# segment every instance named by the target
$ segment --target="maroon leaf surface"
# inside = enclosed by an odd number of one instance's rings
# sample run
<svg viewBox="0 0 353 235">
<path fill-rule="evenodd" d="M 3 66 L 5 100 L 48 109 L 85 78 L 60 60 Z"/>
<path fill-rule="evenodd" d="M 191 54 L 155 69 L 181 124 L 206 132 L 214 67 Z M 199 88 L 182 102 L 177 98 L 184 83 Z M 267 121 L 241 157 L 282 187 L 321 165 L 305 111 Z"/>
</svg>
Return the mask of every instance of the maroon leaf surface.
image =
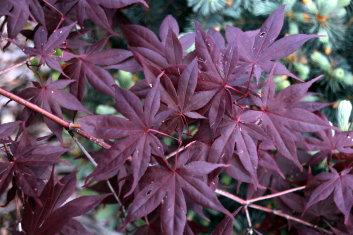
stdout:
<svg viewBox="0 0 353 235">
<path fill-rule="evenodd" d="M 224 165 L 218 164 L 213 164 L 203 161 L 192 161 L 188 150 L 177 158 L 174 166 L 155 166 L 148 169 L 145 176 L 150 184 L 139 191 L 130 207 L 124 226 L 129 222 L 148 215 L 160 205 L 160 211 L 161 229 L 167 234 L 182 234 L 185 228 L 187 208 L 185 198 L 189 198 L 195 203 L 207 208 L 220 211 L 230 216 L 232 216 L 219 202 L 213 190 L 206 184 L 204 176 L 210 173 L 214 170 L 220 167 L 224 167 Z"/>
</svg>

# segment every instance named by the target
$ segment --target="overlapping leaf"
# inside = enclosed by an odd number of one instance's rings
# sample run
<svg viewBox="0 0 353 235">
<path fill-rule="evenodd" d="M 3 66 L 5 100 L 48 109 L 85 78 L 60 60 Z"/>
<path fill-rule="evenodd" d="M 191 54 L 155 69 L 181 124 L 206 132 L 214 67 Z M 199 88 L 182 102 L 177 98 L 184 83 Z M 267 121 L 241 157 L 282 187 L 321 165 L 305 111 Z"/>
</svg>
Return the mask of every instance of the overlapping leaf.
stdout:
<svg viewBox="0 0 353 235">
<path fill-rule="evenodd" d="M 176 130 L 179 134 L 180 137 L 184 129 L 188 122 L 187 119 L 201 119 L 206 118 L 197 111 L 208 103 L 211 97 L 208 91 L 195 92 L 197 81 L 198 70 L 196 61 L 195 60 L 189 65 L 188 65 L 182 73 L 178 81 L 178 87 L 177 92 L 172 83 L 167 76 L 163 78 L 163 83 L 166 84 L 161 91 L 161 99 L 167 106 L 168 111 L 171 111 L 167 120 L 164 122 L 167 130 L 169 132 Z"/>
<path fill-rule="evenodd" d="M 70 63 L 64 70 L 65 74 L 77 82 L 70 85 L 70 92 L 80 100 L 82 100 L 86 89 L 86 80 L 88 80 L 95 89 L 114 98 L 114 90 L 113 86 L 115 82 L 111 75 L 106 69 L 121 69 L 129 71 L 135 71 L 139 69 L 139 67 L 136 62 L 132 58 L 132 53 L 126 50 L 116 49 L 110 49 L 102 50 L 107 41 L 108 37 L 93 45 L 88 49 L 85 54 L 75 55 L 64 51 L 63 59 L 68 61 Z"/>
<path fill-rule="evenodd" d="M 122 29 L 131 46 L 129 49 L 133 51 L 136 55 L 141 57 L 144 61 L 139 63 L 147 63 L 154 66 L 159 69 L 164 69 L 169 67 L 177 69 L 184 64 L 188 64 L 195 57 L 191 54 L 185 54 L 184 50 L 191 46 L 193 39 L 193 34 L 187 35 L 180 39 L 178 38 L 179 32 L 179 27 L 175 19 L 170 15 L 165 18 L 160 27 L 159 34 L 161 41 L 158 38 L 151 30 L 142 26 L 134 25 L 123 25 Z M 190 39 L 192 40 L 183 40 L 186 38 Z"/>
<path fill-rule="evenodd" d="M 43 86 L 36 82 L 34 82 L 35 87 L 25 88 L 19 95 L 24 98 L 39 106 L 53 114 L 61 118 L 63 117 L 62 112 L 60 106 L 67 109 L 76 111 L 80 111 L 90 113 L 75 97 L 68 92 L 60 89 L 62 89 L 66 87 L 70 84 L 74 82 L 69 80 L 61 80 L 53 82 L 50 77 Z M 62 126 L 49 119 L 44 117 L 44 121 L 52 132 L 56 135 L 62 143 Z M 32 110 L 26 108 L 22 114 L 23 120 L 29 123 L 33 121 L 34 115 L 38 114 Z"/>
<path fill-rule="evenodd" d="M 251 183 L 256 185 L 258 184 L 257 173 L 258 164 L 257 141 L 266 139 L 266 135 L 262 128 L 256 124 L 260 117 L 256 112 L 251 110 L 243 112 L 240 108 L 233 106 L 232 113 L 223 120 L 219 130 L 220 136 L 214 141 L 209 154 L 209 160 L 212 162 L 220 162 L 231 163 L 230 159 L 233 157 L 233 153 L 236 152 L 240 162 L 234 161 L 225 171 L 234 178 L 242 182 L 250 183 L 247 179 L 251 178 Z M 244 173 L 239 169 L 245 169 Z"/>
<path fill-rule="evenodd" d="M 25 54 L 32 56 L 40 56 L 40 64 L 46 64 L 51 68 L 62 73 L 63 72 L 59 63 L 60 58 L 52 55 L 58 47 L 60 48 L 68 36 L 75 23 L 70 24 L 70 25 L 60 28 L 56 31 L 51 34 L 48 39 L 48 33 L 46 29 L 42 26 L 38 28 L 34 36 L 34 40 L 35 48 L 24 47 L 20 46 Z"/>
<path fill-rule="evenodd" d="M 103 28 L 109 32 L 113 35 L 118 35 L 114 31 L 112 27 L 112 14 L 110 14 L 109 10 L 114 9 L 118 9 L 123 8 L 130 5 L 139 3 L 146 7 L 148 7 L 147 3 L 143 0 L 113 0 L 115 1 L 109 0 L 61 0 L 69 6 L 69 11 L 73 10 L 77 13 L 73 15 L 75 21 L 76 19 L 80 25 L 84 27 L 84 21 L 89 18 L 91 20 L 97 25 Z"/>
<path fill-rule="evenodd" d="M 40 200 L 42 201 L 42 205 L 37 203 L 33 205 L 27 202 L 24 206 L 22 225 L 26 235 L 33 235 L 56 234 L 63 230 L 66 231 L 73 229 L 77 232 L 87 234 L 87 230 L 79 223 L 71 218 L 73 218 L 86 213 L 99 204 L 108 195 L 92 196 L 85 196 L 77 198 L 68 202 L 65 201 L 72 195 L 76 187 L 76 179 L 74 173 L 60 179 L 60 181 L 56 182 L 53 174 L 40 195 Z"/>
<path fill-rule="evenodd" d="M 207 208 L 220 211 L 230 216 L 232 216 L 219 202 L 214 191 L 206 184 L 205 176 L 214 170 L 220 167 L 224 167 L 224 165 L 218 164 L 212 164 L 205 161 L 192 161 L 188 150 L 180 155 L 174 166 L 167 165 L 150 167 L 146 173 L 145 180 L 149 182 L 136 196 L 130 207 L 125 223 L 125 227 L 130 222 L 142 217 L 146 216 L 154 210 L 160 205 L 160 211 L 161 229 L 166 234 L 183 234 L 186 223 L 186 219 L 187 207 L 185 197 L 189 198 L 195 203 Z"/>
<path fill-rule="evenodd" d="M 95 136 L 105 139 L 119 139 L 115 143 L 111 153 L 110 161 L 98 165 L 94 172 L 89 176 L 94 180 L 98 180 L 107 179 L 115 175 L 120 168 L 131 155 L 132 157 L 132 169 L 134 181 L 131 190 L 134 190 L 139 180 L 145 172 L 151 159 L 152 152 L 158 156 L 163 156 L 163 147 L 158 138 L 152 134 L 153 126 L 157 124 L 165 118 L 164 114 L 159 115 L 158 112 L 160 105 L 160 87 L 158 79 L 148 94 L 143 106 L 138 97 L 130 91 L 117 87 L 115 95 L 116 101 L 115 108 L 127 119 L 109 115 L 100 115 L 81 118 L 79 121 L 83 129 Z"/>
<path fill-rule="evenodd" d="M 9 149 L 5 152 L 6 155 L 2 157 L 2 162 L 0 162 L 0 195 L 4 193 L 11 181 L 15 184 L 15 188 L 28 196 L 38 198 L 38 194 L 41 187 L 48 176 L 48 167 L 57 163 L 60 162 L 59 157 L 64 153 L 68 151 L 66 148 L 46 145 L 41 145 L 30 139 L 25 131 L 19 142 L 12 142 Z"/>
<path fill-rule="evenodd" d="M 254 73 L 257 79 L 259 79 L 262 71 L 269 73 L 274 65 L 276 63 L 276 67 L 274 71 L 274 75 L 287 75 L 296 78 L 298 78 L 286 69 L 286 68 L 283 64 L 274 61 L 285 57 L 292 53 L 310 39 L 318 37 L 318 35 L 312 35 L 300 34 L 290 35 L 275 41 L 279 35 L 284 21 L 284 12 L 285 6 L 282 6 L 272 13 L 263 24 L 259 30 L 251 32 L 244 32 L 237 28 L 233 27 L 227 27 L 227 39 L 231 42 L 235 34 L 239 39 L 239 53 L 242 66 L 248 71 L 253 70 Z"/>
<path fill-rule="evenodd" d="M 257 112 L 261 112 L 261 116 L 262 126 L 278 150 L 281 154 L 295 163 L 300 168 L 302 168 L 297 158 L 296 147 L 296 143 L 301 142 L 301 132 L 317 132 L 326 129 L 330 129 L 331 127 L 328 122 L 304 108 L 301 108 L 296 104 L 301 103 L 301 99 L 305 96 L 308 89 L 319 77 L 308 82 L 293 85 L 281 91 L 276 96 L 275 91 L 275 87 L 271 74 L 261 92 L 261 98 L 257 97 L 253 99 L 256 105 L 262 109 Z"/>
<path fill-rule="evenodd" d="M 318 164 L 326 158 L 331 159 L 332 153 L 339 152 L 349 154 L 353 153 L 353 149 L 351 148 L 353 145 L 352 133 L 350 132 L 333 131 L 328 129 L 329 130 L 324 130 L 317 132 L 319 138 L 310 137 L 306 137 L 309 149 L 312 151 L 320 151 L 315 154 L 312 158 L 310 162 L 312 164 Z"/>
<path fill-rule="evenodd" d="M 225 48 L 218 45 L 215 41 L 215 39 L 210 32 L 206 33 L 196 23 L 196 48 L 195 52 L 202 72 L 199 79 L 197 90 L 206 91 L 212 91 L 214 95 L 213 94 L 208 116 L 211 128 L 215 131 L 224 116 L 226 110 L 231 110 L 232 98 L 229 89 L 238 91 L 237 95 L 243 94 L 229 84 L 235 81 L 233 75 L 235 74 L 238 61 L 238 53 L 237 42 L 235 40 Z M 224 41 L 223 37 L 220 35 L 217 37 Z"/>
<path fill-rule="evenodd" d="M 309 208 L 319 202 L 328 198 L 333 193 L 333 199 L 338 209 L 344 214 L 345 218 L 345 223 L 347 223 L 351 215 L 351 211 L 353 204 L 353 175 L 349 174 L 352 169 L 348 169 L 338 173 L 334 168 L 331 168 L 331 172 L 322 173 L 312 178 L 312 180 L 320 183 L 314 190 L 311 194 L 310 198 L 306 205 L 305 210 Z"/>
</svg>

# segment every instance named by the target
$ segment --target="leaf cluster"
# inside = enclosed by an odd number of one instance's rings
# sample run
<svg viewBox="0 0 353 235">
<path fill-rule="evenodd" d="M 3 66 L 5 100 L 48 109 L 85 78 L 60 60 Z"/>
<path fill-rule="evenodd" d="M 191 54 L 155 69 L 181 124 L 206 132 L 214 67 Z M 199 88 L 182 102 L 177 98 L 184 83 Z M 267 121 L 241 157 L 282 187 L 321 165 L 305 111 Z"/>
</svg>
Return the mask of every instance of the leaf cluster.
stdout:
<svg viewBox="0 0 353 235">
<path fill-rule="evenodd" d="M 203 209 L 217 210 L 226 216 L 215 230 L 214 234 L 232 233 L 233 214 L 218 200 L 216 191 L 225 188 L 219 180 L 221 173 L 230 176 L 240 185 L 245 184 L 248 198 L 259 197 L 268 191 L 277 192 L 305 185 L 305 192 L 289 194 L 275 199 L 277 207 L 310 223 L 324 225 L 334 233 L 350 233 L 352 224 L 352 132 L 344 132 L 333 126 L 319 111 L 325 104 L 304 101 L 310 87 L 320 76 L 304 83 L 277 60 L 294 52 L 307 41 L 319 36 L 298 34 L 278 39 L 284 20 L 285 5 L 275 10 L 258 30 L 244 31 L 232 26 L 227 27 L 224 36 L 216 30 L 205 31 L 195 21 L 195 32 L 179 37 L 180 31 L 178 24 L 172 16 L 167 16 L 161 24 L 158 36 L 144 26 L 129 24 L 126 18 L 116 23 L 116 16 L 122 16 L 121 8 L 137 3 L 147 6 L 143 0 L 100 0 L 50 1 L 23 0 L 0 3 L 0 16 L 6 16 L 8 42 L 20 47 L 27 56 L 39 57 L 39 66 L 46 65 L 62 74 L 58 80 L 40 77 L 38 82 L 18 93 L 19 96 L 59 118 L 66 112 L 78 122 L 80 130 L 87 132 L 91 140 L 104 140 L 111 147 L 91 153 L 96 166 L 93 172 L 85 178 L 85 186 L 100 192 L 113 190 L 113 194 L 79 197 L 65 203 L 76 188 L 75 172 L 59 178 L 54 174 L 54 166 L 61 162 L 60 157 L 68 151 L 62 137 L 63 126 L 45 116 L 43 121 L 62 144 L 54 147 L 28 133 L 35 120 L 37 108 L 24 108 L 19 121 L 0 125 L 0 194 L 7 194 L 7 204 L 14 200 L 22 202 L 22 210 L 18 209 L 20 216 L 11 230 L 16 234 L 88 234 L 87 230 L 73 218 L 86 213 L 100 203 L 119 203 L 122 215 L 127 208 L 127 213 L 119 229 L 131 232 L 132 224 L 140 218 L 147 224 L 132 230 L 134 234 L 196 234 L 203 230 L 187 217 L 188 212 L 193 211 L 206 220 Z M 112 98 L 118 115 L 93 115 L 84 106 L 87 82 L 97 91 Z M 141 71 L 145 77 L 128 90 L 117 86 L 110 71 L 118 69 L 133 72 Z M 312 231 L 298 223 L 280 222 L 269 216 L 257 229 L 269 231 L 285 227 L 298 233 Z M 102 28 L 108 34 L 102 39 L 91 44 L 81 38 L 91 30 L 86 29 L 88 21 Z M 276 94 L 273 75 L 289 75 L 297 82 Z M 105 49 L 110 37 L 125 37 L 129 45 L 128 49 Z M 21 33 L 34 42 L 34 47 L 20 46 L 15 37 Z M 28 19 L 37 24 L 32 30 L 21 31 Z M 328 171 L 312 174 L 319 164 Z M 12 19 L 16 14 L 22 17 L 15 25 Z M 118 35 L 115 31 L 118 25 L 124 35 Z M 62 55 L 53 54 L 59 48 Z M 165 137 L 171 139 L 172 143 L 164 141 Z M 194 44 L 195 50 L 188 50 Z M 322 204 L 330 209 L 324 210 Z"/>
</svg>

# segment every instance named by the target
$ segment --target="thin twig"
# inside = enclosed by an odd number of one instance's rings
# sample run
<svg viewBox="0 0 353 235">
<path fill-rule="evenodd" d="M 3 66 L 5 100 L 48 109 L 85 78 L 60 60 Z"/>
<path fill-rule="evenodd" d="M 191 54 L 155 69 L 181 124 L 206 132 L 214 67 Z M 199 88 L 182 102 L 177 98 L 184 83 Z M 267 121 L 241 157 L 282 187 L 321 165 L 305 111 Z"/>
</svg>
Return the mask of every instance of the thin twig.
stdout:
<svg viewBox="0 0 353 235">
<path fill-rule="evenodd" d="M 293 216 L 287 214 L 279 210 L 275 210 L 265 207 L 253 204 L 250 204 L 249 207 L 266 212 L 271 213 L 278 216 L 285 218 L 288 220 L 291 220 L 296 222 L 307 226 L 317 230 L 323 232 L 327 234 L 334 234 L 330 231 L 313 224 L 306 221 Z"/>
<path fill-rule="evenodd" d="M 248 205 L 245 205 L 244 207 L 245 211 L 248 224 L 248 234 L 252 235 L 253 233 L 253 228 L 250 216 L 248 209 Z"/>
<path fill-rule="evenodd" d="M 283 196 L 283 195 L 298 191 L 304 190 L 307 187 L 305 186 L 302 186 L 298 187 L 290 189 L 276 193 L 255 198 L 247 200 L 248 203 L 251 204 L 257 201 L 265 200 L 268 199 L 276 197 Z"/>
<path fill-rule="evenodd" d="M 89 153 L 84 147 L 73 134 L 70 134 L 73 140 L 76 144 L 82 151 L 87 158 L 94 166 L 95 168 L 98 164 L 97 163 Z M 109 180 L 106 180 L 106 182 L 110 190 L 113 194 L 114 197 L 121 207 L 124 217 L 126 216 L 126 212 L 124 207 L 121 201 L 115 191 Z"/>
<path fill-rule="evenodd" d="M 179 148 L 175 151 L 174 151 L 166 156 L 166 158 L 167 160 L 172 157 L 180 153 L 191 146 L 192 145 L 197 141 L 193 141 L 191 142 L 186 145 Z M 154 166 L 158 165 L 158 163 L 150 163 L 149 166 Z"/>
<path fill-rule="evenodd" d="M 2 95 L 16 102 L 25 106 L 30 109 L 39 113 L 67 129 L 72 131 L 84 137 L 97 144 L 106 149 L 110 149 L 112 147 L 111 146 L 103 141 L 103 140 L 93 136 L 86 132 L 80 129 L 80 125 L 69 122 L 66 121 L 47 111 L 37 105 L 30 102 L 16 95 L 1 88 L 0 89 L 0 95 Z"/>
<path fill-rule="evenodd" d="M 186 145 L 179 148 L 175 151 L 171 153 L 166 156 L 166 159 L 168 159 L 183 151 L 188 148 L 196 142 L 197 141 L 193 141 L 191 142 Z"/>
<path fill-rule="evenodd" d="M 0 75 L 9 71 L 22 65 L 26 63 L 34 58 L 35 58 L 35 56 L 31 56 L 29 57 L 25 60 L 13 65 L 2 70 L 0 70 Z"/>
<path fill-rule="evenodd" d="M 332 232 L 313 224 L 306 221 L 293 216 L 287 214 L 279 210 L 275 210 L 271 209 L 261 206 L 249 203 L 249 201 L 253 201 L 251 202 L 263 200 L 270 198 L 281 196 L 285 194 L 290 193 L 289 190 L 277 193 L 262 197 L 261 199 L 257 198 L 255 198 L 256 200 L 251 199 L 249 200 L 245 200 L 230 193 L 216 188 L 215 192 L 220 195 L 224 196 L 246 207 L 251 207 L 251 208 L 270 213 L 287 219 L 307 226 L 315 229 L 319 231 L 323 232 L 327 234 L 332 234 Z M 298 191 L 299 189 L 295 190 L 290 192 Z"/>
</svg>

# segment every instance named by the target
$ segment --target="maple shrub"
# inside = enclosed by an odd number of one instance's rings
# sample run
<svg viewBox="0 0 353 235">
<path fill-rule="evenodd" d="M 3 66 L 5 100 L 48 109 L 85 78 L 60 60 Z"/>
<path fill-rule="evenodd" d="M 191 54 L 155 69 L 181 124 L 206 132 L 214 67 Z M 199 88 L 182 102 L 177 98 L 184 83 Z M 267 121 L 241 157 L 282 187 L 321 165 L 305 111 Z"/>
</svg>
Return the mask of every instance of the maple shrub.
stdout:
<svg viewBox="0 0 353 235">
<path fill-rule="evenodd" d="M 132 25 L 121 9 L 136 3 L 148 8 L 145 0 L 9 0 L 0 2 L 1 36 L 4 51 L 11 45 L 22 50 L 27 59 L 0 72 L 3 78 L 9 70 L 26 63 L 38 79 L 29 87 L 12 93 L 0 87 L 0 94 L 24 106 L 16 122 L 0 124 L 0 193 L 4 207 L 15 203 L 14 218 L 7 229 L 12 234 L 92 234 L 74 218 L 84 214 L 100 205 L 119 204 L 119 211 L 115 218 L 121 222 L 116 229 L 127 234 L 232 234 L 234 219 L 244 218 L 248 234 L 272 233 L 281 229 L 293 234 L 352 234 L 353 176 L 352 172 L 353 132 L 343 131 L 331 124 L 319 110 L 329 104 L 305 101 L 309 87 L 321 77 L 304 82 L 293 74 L 278 60 L 289 55 L 310 39 L 315 40 L 319 35 L 290 35 L 277 39 L 284 23 L 285 5 L 272 13 L 258 30 L 244 31 L 228 25 L 224 35 L 213 29 L 206 31 L 195 21 L 195 32 L 180 36 L 179 25 L 172 16 L 167 16 L 161 24 L 158 35 L 141 25 Z M 69 163 L 61 157 L 74 148 L 79 148 L 95 168 L 86 178 L 84 187 L 96 192 L 94 196 L 77 196 L 78 187 L 75 171 L 66 175 L 58 175 L 55 166 Z M 117 115 L 94 115 L 85 106 L 87 83 L 100 94 L 113 100 Z M 121 70 L 143 74 L 143 78 L 128 90 L 118 86 L 111 72 Z M 216 211 L 224 217 L 212 230 L 201 225 L 200 220 L 208 220 L 204 209 Z M 277 93 L 273 80 L 273 75 L 286 75 L 293 78 L 293 84 Z M 108 48 L 107 43 L 114 37 L 126 38 L 129 50 Z M 52 132 L 51 139 L 33 134 L 33 126 L 39 121 Z M 88 152 L 80 142 L 85 138 L 93 145 L 100 146 L 98 151 Z M 43 64 L 60 73 L 59 78 L 52 78 L 42 71 Z M 105 36 L 100 40 L 87 39 L 98 26 Z M 73 146 L 63 139 L 64 130 L 70 134 Z M 253 215 L 259 211 L 263 217 L 255 223 Z M 25 44 L 18 34 L 25 36 L 32 44 Z"/>
</svg>

